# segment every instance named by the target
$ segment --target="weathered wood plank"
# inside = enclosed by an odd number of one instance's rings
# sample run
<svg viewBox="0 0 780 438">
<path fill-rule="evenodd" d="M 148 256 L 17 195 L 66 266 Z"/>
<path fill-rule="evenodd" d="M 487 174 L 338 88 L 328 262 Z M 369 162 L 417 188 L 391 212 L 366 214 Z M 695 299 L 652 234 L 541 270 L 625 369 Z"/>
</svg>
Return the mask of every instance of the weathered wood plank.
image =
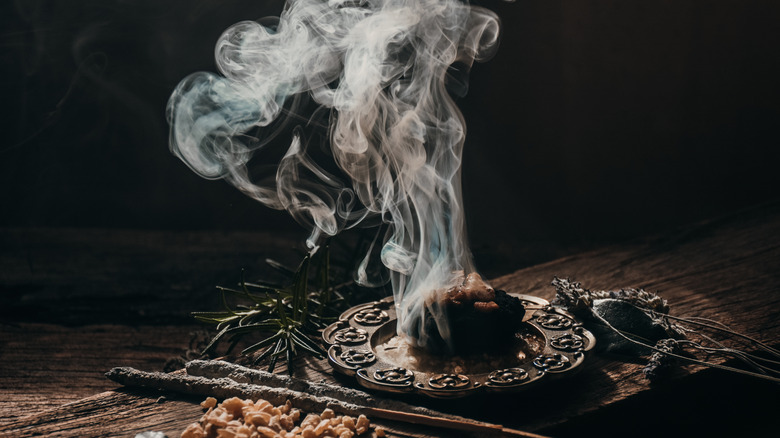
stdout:
<svg viewBox="0 0 780 438">
<path fill-rule="evenodd" d="M 171 395 L 163 403 L 159 403 L 159 393 L 134 393 L 107 391 L 66 404 L 54 410 L 34 414 L 7 424 L 1 430 L 4 437 L 24 437 L 38 435 L 65 437 L 132 437 L 137 432 L 146 430 L 181 431 L 187 424 L 200 417 L 201 409 L 194 399 L 181 398 Z"/>
<path fill-rule="evenodd" d="M 95 325 L 80 327 L 64 327 L 57 325 L 24 323 L 17 326 L 5 326 L 0 329 L 0 371 L 0 425 L 22 417 L 48 410 L 117 387 L 105 378 L 104 373 L 117 364 L 130 364 L 141 369 L 160 370 L 169 358 L 184 354 L 192 332 L 201 328 L 200 326 L 144 326 L 136 327 L 112 325 Z"/>
<path fill-rule="evenodd" d="M 119 389 L 115 391 L 107 391 L 66 404 L 54 410 L 38 413 L 15 421 L 0 427 L 3 438 L 18 438 L 43 435 L 67 438 L 81 438 L 86 436 L 96 438 L 126 438 L 147 430 L 163 431 L 170 438 L 177 438 L 188 425 L 198 420 L 203 412 L 199 405 L 201 399 L 173 394 L 159 395 L 161 393 L 138 390 Z M 390 421 L 372 419 L 372 425 L 384 428 L 390 436 L 406 437 L 411 436 L 422 438 L 437 436 L 433 428 L 406 424 Z M 459 437 L 468 435 L 454 431 L 447 431 L 447 436 Z"/>
<path fill-rule="evenodd" d="M 774 345 L 780 343 L 780 294 L 777 289 L 780 279 L 780 218 L 776 204 L 692 227 L 676 235 L 659 237 L 639 244 L 616 246 L 569 257 L 519 271 L 495 280 L 495 285 L 510 291 L 526 293 L 550 299 L 554 297 L 554 289 L 548 285 L 553 276 L 570 277 L 592 290 L 614 290 L 624 287 L 641 287 L 658 293 L 670 301 L 672 315 L 709 317 L 729 325 L 734 329 Z M 650 390 L 650 386 L 641 373 L 642 366 L 615 360 L 620 357 L 591 357 L 584 372 L 576 379 L 576 390 L 567 390 L 565 399 L 542 397 L 520 415 L 520 424 L 531 430 L 542 429 Z M 499 416 L 515 411 L 520 404 L 508 400 Z M 699 372 L 699 367 L 688 367 L 688 372 Z"/>
<path fill-rule="evenodd" d="M 576 279 L 591 289 L 615 289 L 623 287 L 639 287 L 658 292 L 670 301 L 673 315 L 693 315 L 709 317 L 731 325 L 735 329 L 775 345 L 780 342 L 780 294 L 777 290 L 780 277 L 780 204 L 774 204 L 688 228 L 679 233 L 611 247 L 569 257 L 518 271 L 495 280 L 493 285 L 512 291 L 552 298 L 554 291 L 549 284 L 554 275 Z M 494 396 L 464 401 L 411 400 L 437 409 L 530 431 L 542 430 L 649 392 L 650 386 L 641 374 L 641 364 L 627 363 L 614 356 L 591 356 L 579 375 L 513 396 Z M 165 424 L 175 429 L 197 417 L 197 407 L 185 400 L 180 401 L 190 407 L 180 407 L 174 403 L 153 404 L 155 397 L 139 396 L 138 407 L 124 398 L 132 395 L 124 392 L 119 395 L 101 395 L 75 402 L 80 413 L 71 415 L 74 405 L 68 405 L 31 416 L 13 419 L 0 429 L 19 436 L 36 431 L 56 431 L 61 418 L 67 418 L 69 430 L 80 431 L 89 436 L 111 436 L 111 426 L 104 423 L 113 415 L 117 416 L 116 424 L 121 425 L 125 414 L 130 422 L 136 417 L 146 429 Z M 326 364 L 312 360 L 300 371 L 308 378 L 355 384 L 349 379 L 332 376 Z M 161 349 L 181 349 L 183 332 L 173 330 L 168 340 L 158 339 Z M 45 367 L 29 376 L 19 375 L 16 381 L 46 377 L 61 366 L 54 363 L 52 370 Z M 129 356 L 119 356 L 116 363 L 106 363 L 106 368 L 115 365 L 131 365 L 144 368 L 143 364 L 133 365 Z M 21 332 L 14 334 L 4 328 L 2 342 L 6 344 Z M 132 336 L 127 339 L 118 339 L 117 344 L 134 342 Z M 61 341 L 51 338 L 41 344 Z M 685 379 L 686 373 L 680 373 L 676 379 Z M 409 434 L 417 436 L 419 430 L 412 429 Z M 696 373 L 698 369 L 689 367 L 688 373 Z M 74 364 L 73 375 L 80 371 Z M 5 347 L 2 359 L 8 358 Z M 746 399 L 744 403 L 761 403 Z"/>
</svg>

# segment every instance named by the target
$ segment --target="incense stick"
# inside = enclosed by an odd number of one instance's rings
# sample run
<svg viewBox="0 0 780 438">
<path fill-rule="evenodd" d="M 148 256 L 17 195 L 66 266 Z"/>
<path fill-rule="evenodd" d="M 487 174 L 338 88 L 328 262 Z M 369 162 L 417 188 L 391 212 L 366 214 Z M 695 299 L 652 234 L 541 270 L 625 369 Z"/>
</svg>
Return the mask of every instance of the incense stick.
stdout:
<svg viewBox="0 0 780 438">
<path fill-rule="evenodd" d="M 457 417 L 391 400 L 382 402 L 383 407 L 370 407 L 366 405 L 377 403 L 376 399 L 369 394 L 362 391 L 324 383 L 318 383 L 276 374 L 239 365 L 230 362 L 214 360 L 193 360 L 186 364 L 187 374 L 210 378 L 226 377 L 240 383 L 265 385 L 275 387 L 285 387 L 291 390 L 319 396 L 326 396 L 342 399 L 346 399 L 353 403 L 363 405 L 366 411 L 375 417 L 411 423 L 469 431 L 500 433 L 517 436 L 534 437 L 541 436 L 505 428 L 499 425 L 484 423 L 476 423 L 472 420 Z"/>
<path fill-rule="evenodd" d="M 369 406 L 347 402 L 332 397 L 315 395 L 310 393 L 292 390 L 285 387 L 277 387 L 237 382 L 227 377 L 213 378 L 177 373 L 144 372 L 130 367 L 116 367 L 105 374 L 108 378 L 123 385 L 171 391 L 192 395 L 214 396 L 220 398 L 238 397 L 255 399 L 262 398 L 274 404 L 283 404 L 288 400 L 303 410 L 313 412 L 329 408 L 342 414 L 353 415 L 367 414 L 379 418 L 396 421 L 450 429 L 535 438 L 541 438 L 540 435 L 520 431 L 493 424 L 479 422 L 418 407 L 395 401 L 384 401 L 370 397 L 364 400 Z M 389 404 L 398 409 L 388 409 L 381 407 Z"/>
</svg>

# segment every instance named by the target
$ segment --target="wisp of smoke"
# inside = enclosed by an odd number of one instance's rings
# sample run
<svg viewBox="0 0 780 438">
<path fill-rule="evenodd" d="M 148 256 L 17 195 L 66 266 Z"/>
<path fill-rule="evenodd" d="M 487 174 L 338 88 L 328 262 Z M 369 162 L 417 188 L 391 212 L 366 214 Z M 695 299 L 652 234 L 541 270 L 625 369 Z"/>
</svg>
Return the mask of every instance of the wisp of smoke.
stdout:
<svg viewBox="0 0 780 438">
<path fill-rule="evenodd" d="M 497 46 L 500 21 L 493 12 L 455 0 L 289 0 L 279 19 L 239 22 L 224 32 L 216 46 L 216 62 L 221 75 L 199 72 L 184 79 L 171 96 L 168 107 L 171 151 L 203 178 L 227 180 L 243 192 L 273 209 L 284 209 L 312 231 L 307 244 L 315 249 L 319 239 L 369 220 L 389 224 L 380 244 L 381 262 L 389 269 L 398 313 L 398 333 L 410 334 L 420 346 L 426 343 L 422 320 L 425 308 L 437 318 L 447 318 L 427 297 L 429 292 L 451 287 L 474 268 L 466 237 L 460 183 L 461 158 L 465 135 L 464 119 L 449 94 L 465 94 L 467 73 L 473 62 L 489 58 Z M 275 178 L 254 180 L 249 160 L 269 150 L 269 140 L 286 131 L 281 128 L 300 107 L 304 95 L 318 106 L 317 115 L 326 114 L 329 159 L 338 166 L 339 172 L 328 171 L 308 149 L 303 127 L 293 130 L 289 148 L 277 165 Z M 357 276 L 366 281 L 365 260 Z M 446 340 L 446 324 L 438 324 Z"/>
</svg>

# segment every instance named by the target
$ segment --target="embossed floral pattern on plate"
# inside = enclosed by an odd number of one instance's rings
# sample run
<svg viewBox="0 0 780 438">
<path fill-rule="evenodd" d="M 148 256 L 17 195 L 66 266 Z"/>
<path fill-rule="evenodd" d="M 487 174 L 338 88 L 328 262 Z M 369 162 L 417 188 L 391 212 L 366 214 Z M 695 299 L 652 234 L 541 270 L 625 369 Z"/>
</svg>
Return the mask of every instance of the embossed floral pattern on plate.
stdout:
<svg viewBox="0 0 780 438">
<path fill-rule="evenodd" d="M 533 333 L 538 339 L 539 351 L 527 358 L 521 351 L 517 356 L 517 362 L 500 368 L 474 374 L 462 373 L 422 371 L 388 362 L 377 354 L 377 347 L 395 336 L 396 315 L 392 297 L 356 306 L 344 312 L 336 322 L 323 331 L 323 339 L 329 346 L 328 353 L 329 361 L 336 371 L 355 377 L 361 386 L 388 392 L 414 392 L 436 398 L 458 398 L 485 391 L 492 392 L 515 392 L 534 384 L 569 374 L 580 368 L 586 353 L 595 346 L 595 338 L 572 315 L 552 306 L 544 299 L 526 295 L 512 294 L 527 304 L 542 306 L 527 322 L 523 323 L 525 333 Z"/>
</svg>

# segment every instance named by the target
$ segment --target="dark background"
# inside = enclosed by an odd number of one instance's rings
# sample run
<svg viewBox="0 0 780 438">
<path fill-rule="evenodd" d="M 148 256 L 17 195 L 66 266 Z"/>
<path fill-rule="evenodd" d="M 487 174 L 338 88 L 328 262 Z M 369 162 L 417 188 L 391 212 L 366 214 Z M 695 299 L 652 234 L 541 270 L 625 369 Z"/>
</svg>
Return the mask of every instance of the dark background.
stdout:
<svg viewBox="0 0 780 438">
<path fill-rule="evenodd" d="M 74 388 L 69 400 L 93 394 L 107 385 L 100 369 L 88 375 L 77 360 L 78 340 L 56 341 L 72 333 L 53 324 L 192 324 L 188 311 L 219 309 L 213 285 L 235 281 L 240 267 L 285 250 L 284 237 L 301 240 L 307 234 L 286 215 L 255 203 L 224 182 L 202 180 L 168 152 L 165 104 L 179 80 L 198 70 L 214 70 L 213 46 L 224 29 L 237 21 L 279 14 L 282 1 L 216 0 L 13 0 L 0 3 L 0 229 L 0 270 L 2 299 L 0 318 L 4 339 L 23 337 L 45 358 L 21 367 L 11 360 L 0 374 L 23 376 L 0 390 L 15 390 L 14 382 L 33 382 L 37 395 L 53 389 L 50 360 L 75 377 L 56 393 Z M 669 233 L 686 224 L 778 199 L 780 152 L 779 32 L 780 0 L 519 0 L 514 3 L 485 1 L 503 20 L 502 44 L 494 60 L 473 67 L 470 93 L 459 101 L 469 127 L 463 173 L 469 235 L 481 271 L 491 277 L 576 251 L 652 234 Z M 718 435 L 758 429 L 774 430 L 771 402 L 777 391 L 758 382 L 725 381 L 713 372 L 573 421 L 550 432 L 562 436 L 583 436 L 582 425 L 598 435 Z M 86 359 L 108 366 L 124 364 L 112 348 Z M 52 407 L 61 403 L 24 395 L 24 400 Z M 134 353 L 146 345 L 140 341 L 119 350 Z M 14 330 L 15 321 L 37 322 Z M 46 349 L 68 353 L 50 358 Z M 273 231 L 276 239 L 252 231 Z M 193 236 L 181 230 L 207 230 Z M 73 384 L 90 381 L 85 390 Z M 119 233 L 119 229 L 152 231 Z M 251 233 L 222 233 L 242 229 Z"/>
<path fill-rule="evenodd" d="M 458 102 L 469 126 L 463 174 L 469 232 L 478 263 L 495 275 L 572 251 L 655 233 L 664 233 L 681 225 L 777 198 L 780 133 L 778 37 L 780 2 L 715 0 L 623 1 L 617 0 L 481 2 L 499 13 L 504 26 L 501 46 L 494 60 L 473 67 L 469 94 Z M 275 230 L 306 235 L 287 215 L 258 205 L 224 182 L 202 180 L 168 152 L 165 111 L 169 93 L 184 76 L 199 70 L 214 70 L 213 48 L 218 35 L 233 22 L 279 14 L 281 1 L 75 0 L 69 2 L 18 0 L 3 7 L 0 36 L 3 102 L 0 123 L 0 227 L 81 227 L 180 230 Z"/>
</svg>

